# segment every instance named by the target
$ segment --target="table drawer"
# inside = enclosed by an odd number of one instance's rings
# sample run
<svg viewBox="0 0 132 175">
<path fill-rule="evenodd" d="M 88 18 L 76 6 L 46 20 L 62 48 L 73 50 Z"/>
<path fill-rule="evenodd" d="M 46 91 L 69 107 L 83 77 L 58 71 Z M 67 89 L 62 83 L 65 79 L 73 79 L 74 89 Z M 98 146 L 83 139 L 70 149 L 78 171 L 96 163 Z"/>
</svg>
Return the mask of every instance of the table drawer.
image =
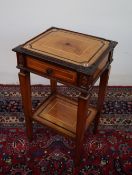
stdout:
<svg viewBox="0 0 132 175">
<path fill-rule="evenodd" d="M 75 84 L 74 83 L 76 82 L 77 76 L 76 72 L 69 70 L 61 68 L 61 67 L 46 63 L 35 59 L 31 57 L 26 57 L 26 67 L 33 70 L 38 72 L 43 75 L 47 75 L 47 76 L 51 77 L 67 82 Z"/>
</svg>

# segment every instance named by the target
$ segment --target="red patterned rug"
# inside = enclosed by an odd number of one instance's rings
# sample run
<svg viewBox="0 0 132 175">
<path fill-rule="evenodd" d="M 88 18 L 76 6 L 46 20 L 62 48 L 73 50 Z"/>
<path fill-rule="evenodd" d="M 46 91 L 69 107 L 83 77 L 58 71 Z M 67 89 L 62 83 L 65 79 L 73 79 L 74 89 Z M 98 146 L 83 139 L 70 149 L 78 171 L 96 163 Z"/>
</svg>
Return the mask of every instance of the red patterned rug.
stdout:
<svg viewBox="0 0 132 175">
<path fill-rule="evenodd" d="M 75 143 L 71 139 L 67 139 L 62 136 L 57 134 L 53 130 L 41 125 L 34 123 L 34 138 L 32 142 L 28 142 L 25 131 L 24 118 L 22 110 L 20 91 L 19 90 L 19 86 L 8 86 L 0 85 L 0 175 L 73 175 L 71 174 L 80 175 L 128 175 L 132 174 L 132 99 L 132 87 L 108 87 L 108 89 L 102 114 L 99 127 L 99 133 L 95 135 L 92 134 L 91 128 L 87 132 L 83 144 L 84 149 L 79 167 L 75 169 L 73 160 L 74 158 L 74 153 Z M 50 88 L 46 86 L 37 85 L 32 87 L 32 95 L 33 109 L 45 98 L 50 94 Z M 78 97 L 78 93 L 74 88 L 58 87 L 58 90 L 62 93 L 73 98 Z M 94 106 L 96 103 L 98 88 L 95 86 L 91 101 Z"/>
</svg>

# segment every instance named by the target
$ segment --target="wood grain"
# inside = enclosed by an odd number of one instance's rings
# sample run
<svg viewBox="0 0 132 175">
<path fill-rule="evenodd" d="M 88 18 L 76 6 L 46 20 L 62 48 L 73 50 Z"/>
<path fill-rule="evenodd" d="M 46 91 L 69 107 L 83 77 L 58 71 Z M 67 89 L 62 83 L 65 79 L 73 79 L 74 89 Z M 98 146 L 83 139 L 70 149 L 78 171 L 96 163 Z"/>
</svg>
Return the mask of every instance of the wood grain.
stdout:
<svg viewBox="0 0 132 175">
<path fill-rule="evenodd" d="M 26 124 L 26 129 L 28 138 L 31 142 L 33 136 L 32 123 L 32 109 L 31 94 L 30 78 L 30 73 L 26 72 L 21 72 L 23 71 L 19 72 L 18 77 L 19 75 L 20 87 L 22 98 L 22 100 L 24 112 Z"/>
<path fill-rule="evenodd" d="M 34 113 L 33 118 L 34 119 L 57 130 L 60 131 L 64 132 L 63 133 L 73 137 L 77 136 L 76 135 L 77 115 L 77 113 L 78 104 L 76 101 L 70 100 L 68 98 L 58 95 L 52 95 L 38 110 Z M 95 108 L 91 107 L 87 110 L 86 119 L 87 117 L 86 126 L 84 129 L 85 131 L 87 128 L 91 123 L 95 117 L 97 112 Z"/>
<path fill-rule="evenodd" d="M 45 62 L 44 62 L 34 59 L 33 58 L 28 56 L 27 58 L 26 56 L 26 67 L 32 69 L 36 71 L 39 71 L 43 75 L 45 74 L 51 77 L 52 79 L 52 77 L 57 79 L 61 79 L 60 80 L 72 83 L 76 83 L 77 76 L 76 72 L 64 69 L 62 67 L 51 65 L 53 64 L 49 64 Z M 47 72 L 50 70 L 52 72 Z"/>
<path fill-rule="evenodd" d="M 109 45 L 109 41 L 90 36 L 86 36 L 72 32 L 59 29 L 52 29 L 48 31 L 39 36 L 25 44 L 23 47 L 29 50 L 46 55 L 52 56 L 58 59 L 68 62 L 76 64 L 85 66 L 85 67 L 89 66 L 94 63 L 103 52 L 107 49 Z"/>
</svg>

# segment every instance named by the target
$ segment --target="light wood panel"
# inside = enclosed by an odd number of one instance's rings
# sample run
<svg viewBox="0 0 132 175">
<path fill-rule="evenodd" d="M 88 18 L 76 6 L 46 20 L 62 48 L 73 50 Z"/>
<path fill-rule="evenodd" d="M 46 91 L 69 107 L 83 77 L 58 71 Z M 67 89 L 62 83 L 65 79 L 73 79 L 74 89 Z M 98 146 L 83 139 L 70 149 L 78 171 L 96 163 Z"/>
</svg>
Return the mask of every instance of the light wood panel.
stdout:
<svg viewBox="0 0 132 175">
<path fill-rule="evenodd" d="M 34 119 L 57 130 L 60 132 L 62 132 L 67 135 L 74 137 L 76 136 L 76 132 L 77 116 L 77 111 L 78 103 L 65 97 L 58 95 L 53 95 L 37 110 L 33 116 L 33 120 Z M 88 109 L 86 126 L 85 130 L 89 126 L 95 117 L 97 112 L 93 107 L 92 107 Z"/>
<path fill-rule="evenodd" d="M 83 34 L 76 33 L 69 31 L 58 29 L 52 29 L 48 31 L 39 36 L 32 40 L 26 43 L 23 47 L 29 50 L 46 55 L 48 55 L 59 59 L 62 60 L 76 64 L 82 65 L 86 67 L 90 66 L 92 63 L 96 62 L 96 61 L 101 54 L 107 49 L 109 45 L 109 41 L 86 35 L 81 35 Z"/>
</svg>

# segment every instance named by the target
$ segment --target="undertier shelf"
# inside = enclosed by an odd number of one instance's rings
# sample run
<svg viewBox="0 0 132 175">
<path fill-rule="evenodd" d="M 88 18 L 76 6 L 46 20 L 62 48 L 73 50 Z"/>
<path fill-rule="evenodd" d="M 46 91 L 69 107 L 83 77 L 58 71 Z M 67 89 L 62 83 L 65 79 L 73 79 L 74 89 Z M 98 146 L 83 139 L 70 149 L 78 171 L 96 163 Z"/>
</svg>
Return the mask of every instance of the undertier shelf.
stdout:
<svg viewBox="0 0 132 175">
<path fill-rule="evenodd" d="M 77 112 L 78 102 L 73 100 L 69 99 L 66 97 L 59 95 L 55 95 L 50 96 L 36 111 L 33 115 L 33 119 L 56 130 L 65 134 L 72 137 L 76 137 L 76 130 L 77 116 Z M 88 110 L 87 116 L 86 127 L 85 129 L 87 129 L 95 117 L 97 113 L 97 111 L 94 107 L 90 107 Z"/>
</svg>

